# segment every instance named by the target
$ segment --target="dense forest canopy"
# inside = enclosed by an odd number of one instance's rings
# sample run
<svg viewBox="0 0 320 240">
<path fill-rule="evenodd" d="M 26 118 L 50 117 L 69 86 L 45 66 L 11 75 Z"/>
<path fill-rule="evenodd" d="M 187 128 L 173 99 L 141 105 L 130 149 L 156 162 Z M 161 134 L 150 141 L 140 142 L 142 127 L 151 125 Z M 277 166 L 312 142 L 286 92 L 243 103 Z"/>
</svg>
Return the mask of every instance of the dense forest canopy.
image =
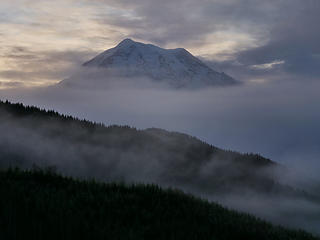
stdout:
<svg viewBox="0 0 320 240">
<path fill-rule="evenodd" d="M 275 226 L 251 216 L 226 209 L 216 204 L 187 195 L 180 191 L 171 189 L 163 190 L 155 185 L 128 185 L 113 183 L 105 184 L 94 181 L 81 181 L 60 176 L 50 171 L 33 170 L 25 172 L 14 168 L 7 171 L 0 171 L 0 238 L 13 240 L 24 239 L 40 240 L 45 239 L 130 239 L 206 239 L 229 240 L 237 239 L 250 240 L 316 240 L 317 238 L 303 231 L 294 231 Z"/>
<path fill-rule="evenodd" d="M 281 178 L 288 169 L 257 154 L 243 154 L 218 148 L 189 135 L 155 128 L 141 130 L 127 126 L 106 126 L 100 123 L 95 123 L 60 114 L 56 112 L 23 105 L 19 103 L 15 104 L 7 102 L 0 102 L 0 168 L 5 169 L 17 167 L 24 169 L 30 169 L 34 166 L 41 168 L 49 167 L 64 175 L 84 179 L 93 178 L 97 180 L 107 182 L 144 183 L 156 184 L 162 187 L 174 187 L 207 199 L 220 202 L 227 206 L 251 213 L 279 224 L 318 232 L 320 198 L 312 193 L 300 190 L 295 186 L 290 186 L 283 183 Z M 303 207 L 300 213 L 295 209 Z"/>
</svg>

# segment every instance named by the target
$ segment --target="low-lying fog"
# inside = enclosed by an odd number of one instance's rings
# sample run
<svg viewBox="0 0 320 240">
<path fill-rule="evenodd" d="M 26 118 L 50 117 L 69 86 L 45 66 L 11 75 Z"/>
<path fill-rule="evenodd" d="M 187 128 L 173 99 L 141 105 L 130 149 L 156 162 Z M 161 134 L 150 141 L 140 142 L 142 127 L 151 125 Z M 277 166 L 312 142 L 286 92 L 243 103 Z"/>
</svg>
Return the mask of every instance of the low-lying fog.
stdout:
<svg viewBox="0 0 320 240">
<path fill-rule="evenodd" d="M 142 89 L 132 83 L 127 86 L 110 87 L 109 89 L 88 89 L 49 88 L 4 90 L 0 91 L 0 99 L 34 105 L 94 121 L 110 124 L 121 124 L 144 128 L 154 127 L 177 131 L 190 134 L 218 147 L 244 152 L 251 152 L 258 153 L 275 161 L 294 166 L 301 166 L 311 174 L 317 177 L 320 166 L 319 160 L 320 150 L 320 113 L 319 109 L 320 97 L 319 91 L 320 83 L 308 81 L 307 83 L 296 82 L 292 81 L 289 85 L 285 82 L 251 83 L 229 87 L 222 87 L 193 90 L 185 90 L 155 89 L 150 86 Z"/>
<path fill-rule="evenodd" d="M 33 89 L 21 89 L 1 90 L 0 95 L 1 100 L 8 100 L 37 106 L 97 122 L 134 126 L 142 129 L 152 127 L 162 128 L 186 133 L 199 138 L 217 147 L 244 152 L 254 152 L 286 165 L 295 169 L 295 174 L 285 177 L 284 181 L 296 182 L 307 187 L 309 191 L 315 191 L 320 189 L 318 181 L 320 146 L 320 113 L 319 108 L 320 96 L 319 92 L 320 83 L 311 81 L 304 83 L 293 81 L 288 85 L 286 81 L 282 82 L 277 81 L 269 82 L 255 82 L 229 87 L 222 87 L 192 90 L 171 89 L 149 85 L 142 88 L 140 84 L 113 84 L 104 89 L 92 88 L 70 88 L 63 86 Z M 258 196 L 251 196 L 249 200 L 237 196 L 218 199 L 200 192 L 199 195 L 220 201 L 224 204 L 265 217 L 277 223 L 284 223 L 290 226 L 299 227 L 319 233 L 320 209 L 318 204 L 292 199 L 262 199 Z M 298 217 L 292 216 L 294 208 Z M 194 194 L 198 191 L 191 189 Z"/>
</svg>

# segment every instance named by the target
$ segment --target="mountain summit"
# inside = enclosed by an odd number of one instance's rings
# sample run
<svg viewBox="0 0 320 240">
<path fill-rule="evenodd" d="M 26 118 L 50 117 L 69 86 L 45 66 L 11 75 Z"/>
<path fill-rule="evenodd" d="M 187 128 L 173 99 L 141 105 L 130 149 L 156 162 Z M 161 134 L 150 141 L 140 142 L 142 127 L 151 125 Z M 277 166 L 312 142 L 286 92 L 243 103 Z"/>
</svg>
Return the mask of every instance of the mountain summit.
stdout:
<svg viewBox="0 0 320 240">
<path fill-rule="evenodd" d="M 156 82 L 164 82 L 175 88 L 193 88 L 211 86 L 221 86 L 235 84 L 236 82 L 233 78 L 225 74 L 215 71 L 209 67 L 183 48 L 169 49 L 164 49 L 151 44 L 146 44 L 129 39 L 125 39 L 115 47 L 105 51 L 82 65 L 89 71 L 94 68 L 105 71 L 103 75 L 99 74 L 100 77 L 109 78 L 111 74 L 127 78 L 137 78 L 146 77 Z M 93 77 L 91 73 L 90 78 Z"/>
</svg>

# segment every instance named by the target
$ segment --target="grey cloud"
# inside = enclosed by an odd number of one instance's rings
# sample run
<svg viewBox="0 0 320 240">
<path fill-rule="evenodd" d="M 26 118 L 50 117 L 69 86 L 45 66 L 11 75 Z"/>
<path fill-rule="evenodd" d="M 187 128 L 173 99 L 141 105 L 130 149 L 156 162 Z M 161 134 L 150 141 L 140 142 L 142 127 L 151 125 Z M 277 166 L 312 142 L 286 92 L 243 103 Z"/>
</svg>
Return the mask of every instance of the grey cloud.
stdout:
<svg viewBox="0 0 320 240">
<path fill-rule="evenodd" d="M 26 85 L 22 82 L 14 81 L 4 81 L 6 82 L 0 81 L 0 88 L 6 88 L 19 87 L 23 87 Z"/>
<path fill-rule="evenodd" d="M 289 79 L 294 80 L 301 80 L 292 74 L 285 72 L 283 68 L 283 64 L 277 64 L 270 68 L 255 68 L 253 64 L 245 64 L 241 62 L 237 59 L 222 61 L 206 60 L 208 59 L 201 58 L 206 64 L 216 70 L 221 72 L 225 72 L 232 76 L 236 79 L 244 83 L 257 80 L 266 81 L 285 81 Z"/>
<path fill-rule="evenodd" d="M 308 0 L 306 1 L 293 1 L 291 6 L 283 12 L 283 16 L 280 18 L 278 23 L 273 25 L 270 35 L 270 39 L 266 45 L 238 53 L 237 60 L 245 65 L 262 64 L 271 62 L 277 60 L 282 60 L 286 62 L 281 66 L 283 71 L 292 74 L 303 77 L 312 78 L 318 77 L 320 73 L 320 60 L 317 56 L 320 51 L 319 40 L 320 42 L 320 34 L 317 23 L 320 22 L 320 15 L 318 14 L 320 10 L 320 5 L 318 1 Z"/>
<path fill-rule="evenodd" d="M 100 21 L 120 27 L 124 27 L 132 31 L 132 36 L 141 39 L 163 45 L 170 43 L 180 44 L 193 42 L 200 43 L 207 35 L 219 30 L 240 29 L 252 33 L 256 30 L 256 34 L 261 34 L 261 28 L 265 28 L 272 19 L 274 12 L 277 8 L 277 1 L 271 1 L 266 3 L 256 4 L 256 2 L 251 0 L 235 1 L 188 1 L 184 0 L 162 1 L 148 1 L 141 0 L 137 1 L 103 1 L 106 3 L 110 3 L 120 8 L 129 8 L 133 13 L 134 17 L 130 18 L 122 15 L 117 16 L 113 15 L 109 17 L 106 15 L 99 15 Z"/>
<path fill-rule="evenodd" d="M 34 51 L 25 47 L 15 46 L 11 47 L 7 47 L 7 51 L 1 56 L 11 68 L 11 70 L 0 71 L 0 76 L 7 79 L 23 81 L 41 80 L 45 82 L 47 80 L 54 80 L 59 81 L 71 75 L 81 66 L 81 64 L 98 53 L 89 50 L 69 51 Z"/>
</svg>

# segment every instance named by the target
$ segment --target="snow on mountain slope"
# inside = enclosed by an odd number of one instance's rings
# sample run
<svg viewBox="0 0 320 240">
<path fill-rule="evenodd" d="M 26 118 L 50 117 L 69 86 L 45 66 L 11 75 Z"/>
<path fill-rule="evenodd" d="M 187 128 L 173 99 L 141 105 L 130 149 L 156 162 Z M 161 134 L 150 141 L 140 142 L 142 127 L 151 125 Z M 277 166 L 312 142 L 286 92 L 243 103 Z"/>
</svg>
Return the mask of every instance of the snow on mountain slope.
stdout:
<svg viewBox="0 0 320 240">
<path fill-rule="evenodd" d="M 220 73 L 215 71 L 206 65 L 183 48 L 171 49 L 164 49 L 153 45 L 136 42 L 130 39 L 125 39 L 115 47 L 104 52 L 87 62 L 83 64 L 84 71 L 88 70 L 89 74 L 84 74 L 88 81 L 92 82 L 92 78 L 102 78 L 106 80 L 115 75 L 119 77 L 132 78 L 147 77 L 154 81 L 168 84 L 172 87 L 179 88 L 187 88 L 228 85 L 237 83 L 234 79 L 224 73 Z M 99 69 L 99 74 L 93 74 L 91 69 Z M 74 82 L 74 77 L 65 81 Z"/>
</svg>

